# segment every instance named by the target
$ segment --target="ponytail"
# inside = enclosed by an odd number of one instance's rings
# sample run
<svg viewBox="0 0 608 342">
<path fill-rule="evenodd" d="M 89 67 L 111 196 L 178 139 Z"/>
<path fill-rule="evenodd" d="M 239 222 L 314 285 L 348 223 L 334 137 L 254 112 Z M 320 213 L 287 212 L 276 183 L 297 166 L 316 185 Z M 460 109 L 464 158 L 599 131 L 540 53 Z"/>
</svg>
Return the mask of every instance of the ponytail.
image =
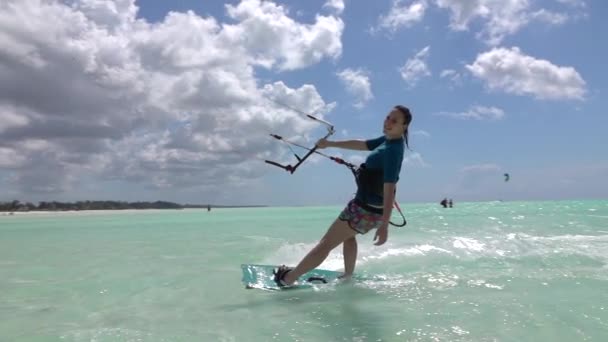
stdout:
<svg viewBox="0 0 608 342">
<path fill-rule="evenodd" d="M 406 125 L 406 127 L 403 136 L 405 140 L 405 144 L 409 150 L 409 142 L 408 140 L 409 136 L 408 132 L 409 126 L 412 120 L 412 115 L 409 109 L 406 107 L 402 105 L 396 105 L 395 108 L 400 111 L 403 115 L 404 119 L 404 125 Z"/>
</svg>

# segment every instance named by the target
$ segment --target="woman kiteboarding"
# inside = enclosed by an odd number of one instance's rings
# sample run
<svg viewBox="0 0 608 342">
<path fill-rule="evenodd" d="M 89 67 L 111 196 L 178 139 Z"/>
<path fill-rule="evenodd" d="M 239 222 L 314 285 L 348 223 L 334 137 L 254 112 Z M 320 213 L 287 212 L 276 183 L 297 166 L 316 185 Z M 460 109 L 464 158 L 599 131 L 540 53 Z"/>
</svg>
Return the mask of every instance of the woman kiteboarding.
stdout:
<svg viewBox="0 0 608 342">
<path fill-rule="evenodd" d="M 395 198 L 396 187 L 401 169 L 405 145 L 409 148 L 408 141 L 408 128 L 412 119 L 412 114 L 406 106 L 396 105 L 389 113 L 384 120 L 383 129 L 384 136 L 368 140 L 329 141 L 326 137 L 319 140 L 313 150 L 333 147 L 353 150 L 372 151 L 357 171 L 357 191 L 354 197 L 347 205 L 313 249 L 293 268 L 283 265 L 274 270 L 274 280 L 279 287 L 291 286 L 299 277 L 320 265 L 334 248 L 343 243 L 344 271 L 343 277 L 350 277 L 354 271 L 357 255 L 357 247 L 356 234 L 364 234 L 375 229 L 374 241 L 376 246 L 384 244 L 388 238 L 388 227 Z"/>
</svg>

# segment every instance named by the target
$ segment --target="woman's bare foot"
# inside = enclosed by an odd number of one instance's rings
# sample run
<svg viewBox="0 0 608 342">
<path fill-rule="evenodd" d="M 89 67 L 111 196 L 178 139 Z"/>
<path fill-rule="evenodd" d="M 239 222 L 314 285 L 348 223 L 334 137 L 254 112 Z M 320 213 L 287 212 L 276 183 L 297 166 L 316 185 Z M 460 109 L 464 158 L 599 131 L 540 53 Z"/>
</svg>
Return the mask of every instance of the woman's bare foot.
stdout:
<svg viewBox="0 0 608 342">
<path fill-rule="evenodd" d="M 352 274 L 351 274 L 344 273 L 339 276 L 338 275 L 338 279 L 348 281 L 346 280 L 350 280 L 352 278 Z"/>
</svg>

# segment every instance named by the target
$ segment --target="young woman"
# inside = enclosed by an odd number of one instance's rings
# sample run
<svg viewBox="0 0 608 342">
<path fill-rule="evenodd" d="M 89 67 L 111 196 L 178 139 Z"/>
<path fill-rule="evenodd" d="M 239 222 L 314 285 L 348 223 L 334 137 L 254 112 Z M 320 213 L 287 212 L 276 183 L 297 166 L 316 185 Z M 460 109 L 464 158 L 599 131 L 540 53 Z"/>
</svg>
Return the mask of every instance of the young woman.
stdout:
<svg viewBox="0 0 608 342">
<path fill-rule="evenodd" d="M 374 240 L 377 246 L 384 244 L 388 237 L 388 227 L 395 197 L 395 193 L 404 153 L 404 144 L 409 147 L 408 142 L 408 127 L 412 119 L 412 115 L 407 107 L 398 105 L 391 110 L 384 120 L 383 131 L 384 135 L 374 139 L 367 140 L 330 141 L 323 139 L 319 140 L 316 145 L 320 148 L 334 147 L 355 150 L 372 151 L 368 156 L 365 163 L 361 166 L 358 178 L 358 188 L 355 197 L 350 201 L 319 242 L 300 262 L 294 269 L 283 265 L 275 270 L 275 281 L 280 287 L 292 285 L 302 275 L 320 265 L 335 247 L 342 243 L 345 269 L 343 277 L 350 277 L 354 271 L 357 254 L 356 234 L 365 234 L 372 229 L 376 229 Z"/>
</svg>

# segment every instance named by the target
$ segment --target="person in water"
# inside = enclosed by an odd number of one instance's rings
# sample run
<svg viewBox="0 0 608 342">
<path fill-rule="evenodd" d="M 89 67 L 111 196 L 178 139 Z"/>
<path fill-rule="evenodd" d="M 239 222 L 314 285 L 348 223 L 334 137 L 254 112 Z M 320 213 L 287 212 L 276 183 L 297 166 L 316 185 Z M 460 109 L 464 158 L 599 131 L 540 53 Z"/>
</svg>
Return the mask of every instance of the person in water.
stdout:
<svg viewBox="0 0 608 342">
<path fill-rule="evenodd" d="M 376 247 L 384 244 L 388 238 L 388 227 L 396 192 L 396 185 L 398 181 L 404 154 L 404 143 L 409 149 L 408 138 L 408 128 L 412 119 L 412 115 L 406 106 L 397 105 L 389 112 L 384 121 L 383 128 L 384 135 L 374 139 L 362 140 L 331 141 L 324 139 L 319 140 L 316 145 L 320 149 L 332 147 L 354 150 L 371 151 L 364 164 L 360 167 L 357 183 L 357 191 L 355 196 L 347 205 L 314 248 L 293 268 L 283 265 L 274 270 L 274 280 L 280 287 L 292 285 L 302 275 L 320 265 L 327 257 L 331 251 L 339 245 L 343 243 L 344 271 L 343 278 L 349 278 L 353 274 L 357 256 L 357 234 L 364 234 L 375 229 L 374 239 Z"/>
</svg>

